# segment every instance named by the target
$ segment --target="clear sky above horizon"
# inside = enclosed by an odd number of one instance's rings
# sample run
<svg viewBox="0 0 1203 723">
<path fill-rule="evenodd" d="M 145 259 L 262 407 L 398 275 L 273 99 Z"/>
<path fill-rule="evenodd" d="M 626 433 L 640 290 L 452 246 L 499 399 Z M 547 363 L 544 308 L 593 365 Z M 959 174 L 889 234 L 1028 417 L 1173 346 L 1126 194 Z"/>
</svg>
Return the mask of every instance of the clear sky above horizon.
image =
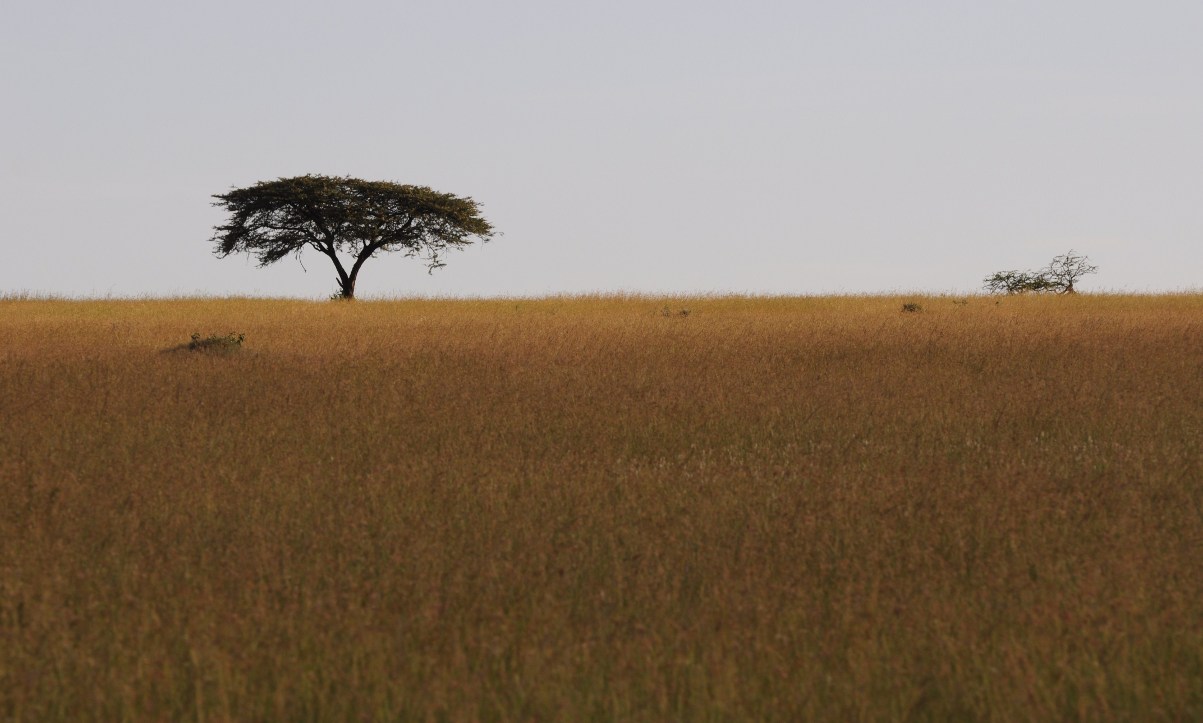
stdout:
<svg viewBox="0 0 1203 723">
<path fill-rule="evenodd" d="M 993 270 L 1038 267 L 1072 247 L 1101 268 L 1080 289 L 1141 292 L 1203 288 L 1203 3 L 1090 1 L 748 2 L 613 0 L 607 3 L 345 0 L 339 3 L 6 0 L 0 32 L 0 251 L 0 291 L 80 296 L 261 295 L 323 298 L 336 291 L 330 262 L 313 255 L 259 270 L 247 257 L 214 258 L 209 238 L 223 216 L 210 195 L 261 180 L 312 173 L 398 181 L 474 197 L 504 237 L 448 256 L 446 267 L 429 276 L 419 262 L 394 256 L 369 261 L 360 278 L 360 296 L 527 295 L 587 292 L 877 293 L 893 291 L 970 292 Z"/>
</svg>

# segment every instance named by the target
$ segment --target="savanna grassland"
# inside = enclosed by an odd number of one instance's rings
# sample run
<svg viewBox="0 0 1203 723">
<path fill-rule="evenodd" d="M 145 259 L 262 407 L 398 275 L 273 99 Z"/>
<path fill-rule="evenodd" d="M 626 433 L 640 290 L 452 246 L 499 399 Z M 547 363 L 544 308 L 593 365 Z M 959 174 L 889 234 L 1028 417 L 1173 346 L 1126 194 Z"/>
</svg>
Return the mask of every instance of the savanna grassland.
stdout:
<svg viewBox="0 0 1203 723">
<path fill-rule="evenodd" d="M 563 720 L 1203 719 L 1203 295 L 967 298 L 562 298 L 535 300 L 326 302 L 250 300 L 85 301 L 0 299 L 0 720 Z M 195 352 L 182 348 L 192 334 L 246 334 L 241 348 Z"/>
</svg>

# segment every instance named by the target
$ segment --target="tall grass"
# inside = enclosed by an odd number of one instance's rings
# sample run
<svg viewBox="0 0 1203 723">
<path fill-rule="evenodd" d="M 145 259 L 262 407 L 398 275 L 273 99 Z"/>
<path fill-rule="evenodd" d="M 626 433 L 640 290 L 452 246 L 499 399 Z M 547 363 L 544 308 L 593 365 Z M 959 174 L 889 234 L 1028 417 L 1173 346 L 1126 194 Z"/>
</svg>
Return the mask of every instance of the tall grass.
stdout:
<svg viewBox="0 0 1203 723">
<path fill-rule="evenodd" d="M 66 301 L 12 298 L 0 302 L 0 720 L 426 719 L 1203 719 L 1203 296 L 1032 298 L 601 298 L 315 303 L 264 300 Z M 233 333 L 246 334 L 241 347 L 220 356 L 179 349 L 191 336 Z"/>
</svg>

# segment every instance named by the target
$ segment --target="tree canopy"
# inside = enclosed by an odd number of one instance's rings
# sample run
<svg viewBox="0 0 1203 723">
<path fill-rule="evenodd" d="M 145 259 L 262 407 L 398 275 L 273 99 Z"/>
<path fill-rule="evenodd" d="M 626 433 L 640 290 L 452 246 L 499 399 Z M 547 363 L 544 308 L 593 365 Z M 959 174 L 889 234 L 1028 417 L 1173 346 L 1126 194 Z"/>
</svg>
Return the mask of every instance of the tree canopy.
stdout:
<svg viewBox="0 0 1203 723">
<path fill-rule="evenodd" d="M 395 251 L 424 260 L 430 271 L 442 266 L 441 254 L 447 250 L 489 240 L 496 234 L 491 224 L 480 215 L 480 205 L 473 199 L 435 191 L 428 187 L 342 177 L 309 175 L 262 182 L 215 196 L 215 206 L 223 207 L 230 215 L 227 223 L 216 227 L 212 240 L 219 258 L 243 251 L 255 257 L 261 268 L 310 248 L 328 257 L 335 266 L 340 298 L 354 299 L 356 280 L 365 261 L 379 253 Z M 339 254 L 350 257 L 345 265 Z"/>
</svg>

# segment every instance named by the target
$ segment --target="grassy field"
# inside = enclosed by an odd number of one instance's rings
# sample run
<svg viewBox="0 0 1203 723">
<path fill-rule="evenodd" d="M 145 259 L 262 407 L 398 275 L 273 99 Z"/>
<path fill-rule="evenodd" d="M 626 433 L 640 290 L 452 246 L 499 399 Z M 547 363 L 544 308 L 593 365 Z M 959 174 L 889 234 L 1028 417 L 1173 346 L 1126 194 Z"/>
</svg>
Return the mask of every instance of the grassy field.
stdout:
<svg viewBox="0 0 1203 723">
<path fill-rule="evenodd" d="M 0 299 L 0 720 L 446 719 L 843 720 L 1203 719 L 1203 295 L 988 298 L 600 298 L 322 303 L 258 300 L 85 301 Z M 245 333 L 244 345 L 228 353 L 186 351 L 190 334 Z"/>
</svg>

